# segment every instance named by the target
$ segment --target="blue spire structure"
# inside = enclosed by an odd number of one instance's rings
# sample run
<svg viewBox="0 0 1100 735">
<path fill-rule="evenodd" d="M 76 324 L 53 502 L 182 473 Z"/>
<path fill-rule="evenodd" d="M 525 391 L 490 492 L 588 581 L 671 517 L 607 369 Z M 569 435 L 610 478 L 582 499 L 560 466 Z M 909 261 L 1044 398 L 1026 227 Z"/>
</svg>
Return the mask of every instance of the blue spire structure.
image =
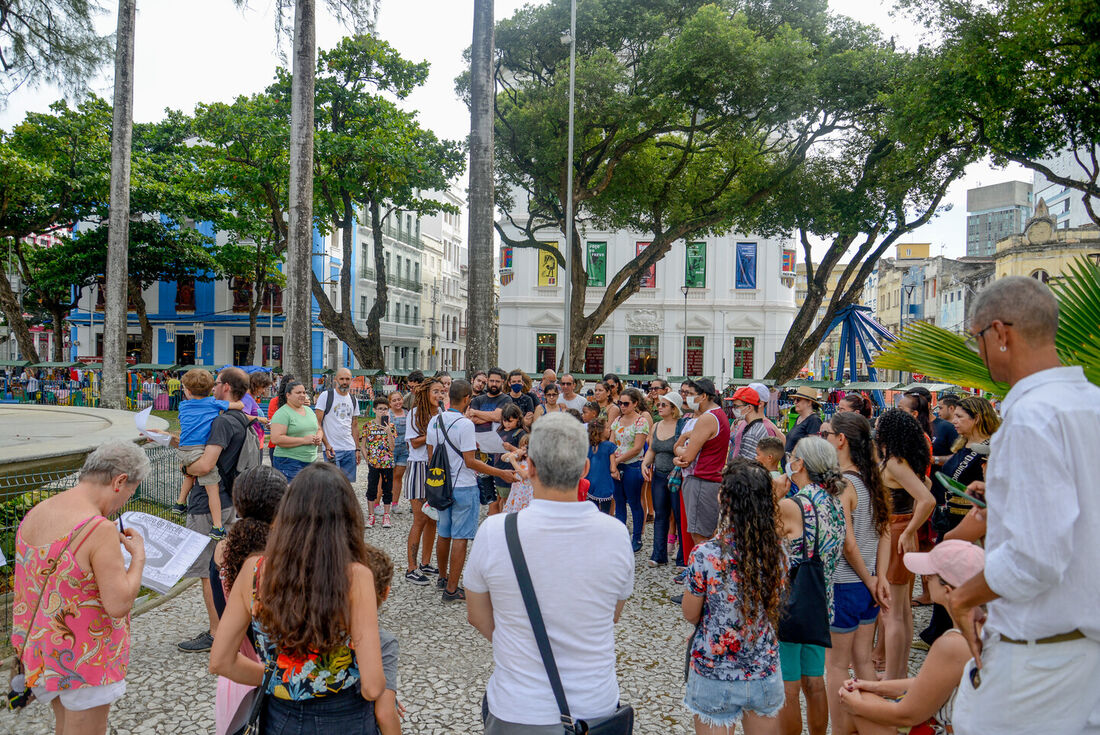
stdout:
<svg viewBox="0 0 1100 735">
<path fill-rule="evenodd" d="M 857 346 L 867 366 L 869 381 L 877 381 L 877 372 L 872 363 L 872 354 L 881 351 L 884 343 L 896 341 L 897 337 L 891 333 L 871 316 L 871 307 L 857 305 L 849 305 L 837 313 L 825 333 L 825 338 L 839 325 L 842 330 L 835 379 L 842 382 L 847 357 L 850 382 L 858 381 L 857 368 Z M 881 390 L 872 390 L 873 401 L 880 407 L 886 405 Z"/>
</svg>

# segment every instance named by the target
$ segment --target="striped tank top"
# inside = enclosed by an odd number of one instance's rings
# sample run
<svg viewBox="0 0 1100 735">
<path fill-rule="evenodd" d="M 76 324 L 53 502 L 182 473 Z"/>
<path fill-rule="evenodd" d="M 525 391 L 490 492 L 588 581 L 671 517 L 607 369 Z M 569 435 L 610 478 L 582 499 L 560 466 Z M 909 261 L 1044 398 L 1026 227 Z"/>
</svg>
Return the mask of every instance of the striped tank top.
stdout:
<svg viewBox="0 0 1100 735">
<path fill-rule="evenodd" d="M 852 515 L 853 533 L 862 558 L 869 572 L 875 574 L 878 535 L 874 524 L 870 492 L 860 475 L 854 472 L 846 472 L 843 477 L 853 484 L 857 497 L 857 505 Z M 862 581 L 842 553 L 832 579 L 835 584 L 857 583 Z"/>
</svg>

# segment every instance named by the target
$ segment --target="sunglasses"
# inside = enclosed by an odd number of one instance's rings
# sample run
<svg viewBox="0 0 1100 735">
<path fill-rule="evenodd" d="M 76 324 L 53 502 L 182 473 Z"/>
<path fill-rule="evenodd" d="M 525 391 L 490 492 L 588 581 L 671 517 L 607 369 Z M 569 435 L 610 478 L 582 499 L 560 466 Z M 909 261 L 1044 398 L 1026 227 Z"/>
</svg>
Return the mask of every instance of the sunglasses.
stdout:
<svg viewBox="0 0 1100 735">
<path fill-rule="evenodd" d="M 633 405 L 630 401 L 618 401 L 617 404 L 620 407 L 624 408 L 629 407 Z"/>
</svg>

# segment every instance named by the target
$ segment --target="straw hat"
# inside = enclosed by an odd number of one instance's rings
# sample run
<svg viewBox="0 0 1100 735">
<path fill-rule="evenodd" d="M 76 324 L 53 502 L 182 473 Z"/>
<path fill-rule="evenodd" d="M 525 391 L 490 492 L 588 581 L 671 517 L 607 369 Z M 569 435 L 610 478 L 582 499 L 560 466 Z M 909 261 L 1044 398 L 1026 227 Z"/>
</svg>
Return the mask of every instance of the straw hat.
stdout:
<svg viewBox="0 0 1100 735">
<path fill-rule="evenodd" d="M 821 401 L 819 392 L 817 390 L 807 387 L 800 387 L 791 396 L 792 400 L 799 398 L 805 399 L 810 401 L 816 405 L 820 405 Z"/>
</svg>

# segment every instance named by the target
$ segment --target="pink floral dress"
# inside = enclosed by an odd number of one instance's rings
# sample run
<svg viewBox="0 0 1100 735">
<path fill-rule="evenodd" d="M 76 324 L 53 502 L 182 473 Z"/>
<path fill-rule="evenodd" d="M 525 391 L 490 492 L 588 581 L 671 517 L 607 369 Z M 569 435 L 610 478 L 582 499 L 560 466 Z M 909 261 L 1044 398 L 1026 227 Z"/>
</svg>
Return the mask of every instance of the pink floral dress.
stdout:
<svg viewBox="0 0 1100 735">
<path fill-rule="evenodd" d="M 533 497 L 533 488 L 529 481 L 522 481 L 512 483 L 509 494 L 503 509 L 504 513 L 517 512 L 525 508 L 529 505 Z M 519 463 L 520 468 L 526 473 L 528 469 L 528 463 L 526 459 Z"/>
<path fill-rule="evenodd" d="M 129 612 L 124 618 L 113 618 L 105 611 L 94 575 L 80 567 L 75 555 L 97 524 L 110 521 L 99 515 L 79 523 L 69 534 L 43 547 L 31 546 L 24 541 L 20 529 L 17 533 L 12 643 L 17 651 L 23 650 L 21 658 L 28 686 L 45 687 L 47 691 L 58 691 L 116 683 L 125 679 L 129 658 Z M 70 544 L 70 538 L 76 538 L 88 524 L 93 524 L 82 537 Z"/>
</svg>

